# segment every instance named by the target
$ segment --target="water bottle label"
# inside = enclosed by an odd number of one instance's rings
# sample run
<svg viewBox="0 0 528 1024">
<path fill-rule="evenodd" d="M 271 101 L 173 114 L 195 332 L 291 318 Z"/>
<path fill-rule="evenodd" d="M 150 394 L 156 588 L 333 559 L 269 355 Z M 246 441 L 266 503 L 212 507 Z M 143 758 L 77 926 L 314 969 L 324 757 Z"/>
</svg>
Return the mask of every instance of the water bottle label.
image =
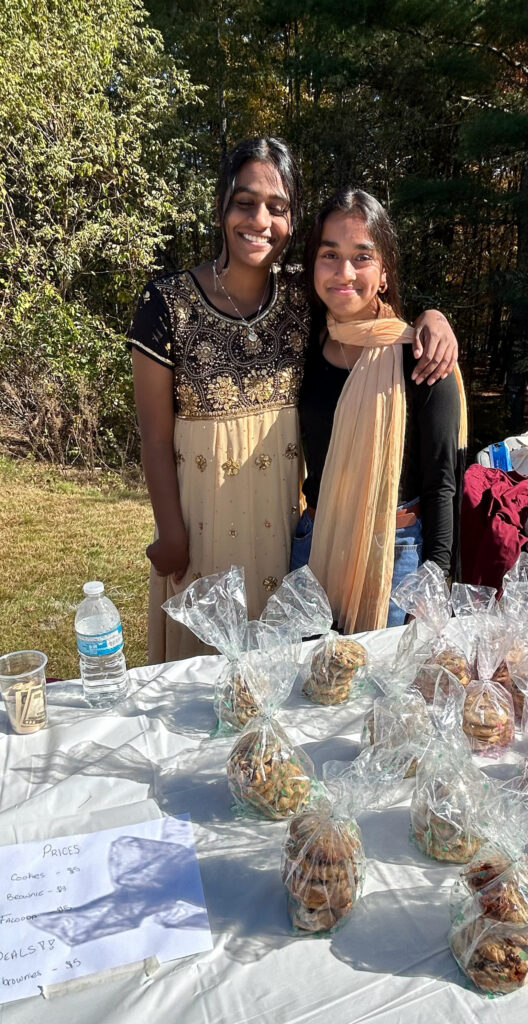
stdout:
<svg viewBox="0 0 528 1024">
<path fill-rule="evenodd" d="M 107 633 L 96 636 L 87 636 L 77 633 L 77 647 L 80 654 L 90 657 L 102 656 L 117 653 L 123 648 L 122 626 L 120 624 Z"/>
</svg>

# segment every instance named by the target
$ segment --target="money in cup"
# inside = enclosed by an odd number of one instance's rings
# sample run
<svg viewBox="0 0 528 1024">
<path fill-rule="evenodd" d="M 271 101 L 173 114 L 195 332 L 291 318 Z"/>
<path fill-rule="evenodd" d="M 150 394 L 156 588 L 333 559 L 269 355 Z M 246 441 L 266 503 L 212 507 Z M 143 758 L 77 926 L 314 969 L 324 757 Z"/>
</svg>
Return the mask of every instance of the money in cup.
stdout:
<svg viewBox="0 0 528 1024">
<path fill-rule="evenodd" d="M 47 663 L 47 656 L 41 652 L 33 650 L 25 650 L 6 654 L 0 658 L 0 687 L 10 722 L 15 733 L 24 734 L 35 732 L 46 724 L 47 717 L 46 708 L 46 686 L 45 667 Z"/>
</svg>

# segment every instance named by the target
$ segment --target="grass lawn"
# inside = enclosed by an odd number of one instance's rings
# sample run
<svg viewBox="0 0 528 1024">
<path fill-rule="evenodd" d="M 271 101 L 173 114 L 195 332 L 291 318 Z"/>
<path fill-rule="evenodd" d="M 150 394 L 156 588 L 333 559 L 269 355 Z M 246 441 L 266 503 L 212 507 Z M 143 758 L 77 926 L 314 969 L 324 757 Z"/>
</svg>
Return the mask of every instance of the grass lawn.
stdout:
<svg viewBox="0 0 528 1024">
<path fill-rule="evenodd" d="M 106 592 L 116 605 L 122 618 L 127 666 L 131 667 L 146 663 L 147 601 L 149 564 L 144 553 L 152 535 L 153 518 L 146 490 L 139 483 L 127 487 L 118 477 L 101 474 L 87 475 L 36 463 L 27 459 L 0 457 L 0 609 L 2 629 L 1 653 L 24 648 L 40 649 L 48 655 L 47 675 L 63 678 L 79 677 L 73 621 L 76 608 L 82 597 L 82 584 L 88 580 L 99 579 L 105 583 Z"/>
</svg>

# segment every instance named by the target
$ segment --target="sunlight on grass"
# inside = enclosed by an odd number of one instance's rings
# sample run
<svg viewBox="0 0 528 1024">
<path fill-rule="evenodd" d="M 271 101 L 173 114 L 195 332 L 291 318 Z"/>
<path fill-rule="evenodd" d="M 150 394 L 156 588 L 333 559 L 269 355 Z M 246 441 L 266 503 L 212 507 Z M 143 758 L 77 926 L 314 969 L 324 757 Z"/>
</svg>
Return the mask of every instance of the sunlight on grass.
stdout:
<svg viewBox="0 0 528 1024">
<path fill-rule="evenodd" d="M 0 607 L 2 614 L 1 653 L 26 647 L 40 649 L 48 655 L 47 675 L 63 678 L 77 677 L 79 673 L 73 623 L 76 608 L 82 597 L 82 584 L 89 579 L 103 579 L 108 594 L 118 608 L 122 619 L 127 665 L 131 667 L 146 663 L 148 564 L 144 551 L 152 536 L 152 513 L 146 491 L 138 485 L 129 488 L 119 478 L 76 475 L 38 464 L 0 458 L 0 530 L 1 544 Z"/>
</svg>

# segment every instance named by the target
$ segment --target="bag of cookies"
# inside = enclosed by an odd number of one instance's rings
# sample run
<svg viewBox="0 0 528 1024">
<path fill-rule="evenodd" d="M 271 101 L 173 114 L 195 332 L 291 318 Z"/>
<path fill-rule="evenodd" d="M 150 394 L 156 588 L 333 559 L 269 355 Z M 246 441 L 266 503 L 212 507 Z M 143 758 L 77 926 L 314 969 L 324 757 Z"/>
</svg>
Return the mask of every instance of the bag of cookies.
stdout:
<svg viewBox="0 0 528 1024">
<path fill-rule="evenodd" d="M 363 670 L 367 661 L 367 653 L 363 645 L 349 637 L 344 637 L 330 630 L 316 646 L 311 655 L 308 672 L 303 684 L 302 691 L 312 702 L 324 705 L 337 705 L 346 701 L 352 696 L 364 693 L 365 686 Z"/>
<path fill-rule="evenodd" d="M 350 698 L 352 685 L 361 687 L 367 656 L 365 648 L 353 639 L 341 636 L 332 630 L 333 615 L 327 596 L 311 570 L 306 566 L 287 575 L 278 591 L 269 599 L 262 617 L 271 626 L 282 628 L 282 622 L 287 621 L 302 629 L 301 636 L 306 638 L 322 634 L 321 638 L 314 648 L 304 669 L 302 692 L 314 702 L 323 705 L 341 704 Z"/>
<path fill-rule="evenodd" d="M 362 751 L 353 763 L 333 761 L 325 763 L 322 770 L 324 793 L 317 796 L 302 813 L 296 815 L 290 823 L 282 850 L 281 873 L 287 895 L 288 909 L 294 929 L 303 934 L 325 933 L 343 924 L 353 909 L 362 892 L 366 864 L 361 832 L 356 820 L 357 813 L 366 809 L 380 809 L 392 801 L 405 774 L 407 761 L 379 746 Z"/>
<path fill-rule="evenodd" d="M 462 715 L 465 698 L 465 689 L 455 677 L 441 667 L 432 667 L 428 670 L 434 678 L 435 697 L 431 711 L 431 734 L 418 762 L 415 787 L 411 801 L 410 816 L 410 836 L 424 853 L 437 860 L 456 862 L 467 862 L 486 838 L 482 826 L 488 815 L 483 809 L 486 805 L 487 779 L 473 763 L 469 744 L 462 728 Z"/>
<path fill-rule="evenodd" d="M 418 759 L 426 745 L 433 728 L 427 705 L 421 693 L 412 686 L 416 668 L 409 660 L 405 667 L 397 664 L 392 660 L 371 659 L 368 678 L 370 683 L 375 683 L 380 694 L 374 701 L 371 709 L 364 717 L 361 735 L 362 746 L 379 744 L 395 751 L 406 746 L 413 754 L 407 773 L 407 777 L 415 776 Z"/>
<path fill-rule="evenodd" d="M 506 674 L 501 681 L 505 688 L 510 692 L 513 702 L 516 721 L 520 723 L 521 734 L 525 736 L 528 731 L 528 639 L 524 637 L 517 641 L 516 645 L 510 650 L 505 660 Z"/>
<path fill-rule="evenodd" d="M 455 614 L 463 623 L 464 629 L 473 649 L 474 676 L 500 683 L 512 696 L 516 718 L 521 721 L 522 716 L 523 696 L 512 681 L 507 662 L 508 656 L 514 661 L 522 657 L 521 647 L 526 625 L 524 615 L 528 609 L 522 607 L 522 601 L 516 600 L 514 595 L 518 584 L 510 584 L 509 599 L 505 590 L 500 603 L 496 598 L 496 591 L 492 588 L 454 583 L 452 589 L 452 601 Z M 522 584 L 525 600 L 528 605 L 528 585 Z"/>
<path fill-rule="evenodd" d="M 238 813 L 256 815 L 273 819 L 282 819 L 295 814 L 308 800 L 314 780 L 313 764 L 302 748 L 295 746 L 275 719 L 273 715 L 287 697 L 293 684 L 292 679 L 288 690 L 284 685 L 279 671 L 274 679 L 270 678 L 266 693 L 263 697 L 263 707 L 259 716 L 251 719 L 233 745 L 227 761 L 227 774 L 229 786 Z"/>
<path fill-rule="evenodd" d="M 482 847 L 460 876 L 453 890 L 451 902 L 452 923 L 449 935 L 450 947 L 459 965 L 479 989 L 487 993 L 505 994 L 524 986 L 528 975 L 528 864 L 522 852 L 513 853 L 494 843 Z"/>
<path fill-rule="evenodd" d="M 477 668 L 478 680 L 473 680 L 466 689 L 463 718 L 463 728 L 473 751 L 485 756 L 498 756 L 515 740 L 515 717 L 512 697 L 500 683 L 493 681 L 493 675 L 503 659 L 508 642 L 499 619 L 495 617 L 481 616 L 479 622 L 479 636 L 477 654 Z"/>
<path fill-rule="evenodd" d="M 488 788 L 488 780 L 472 761 L 469 745 L 463 741 L 457 744 L 438 736 L 428 747 L 420 759 L 416 774 L 416 786 L 412 797 L 410 810 L 411 836 L 422 851 L 433 859 L 464 864 L 470 860 L 485 840 L 482 823 L 486 816 L 486 796 Z"/>
<path fill-rule="evenodd" d="M 321 798 L 316 806 L 294 817 L 290 823 L 282 852 L 281 875 L 287 894 L 288 911 L 295 930 L 304 933 L 326 933 L 344 922 L 351 912 L 361 894 L 365 871 L 365 857 L 360 829 L 355 820 L 335 809 L 329 799 Z"/>
<path fill-rule="evenodd" d="M 404 632 L 399 643 L 397 656 L 400 661 L 412 657 L 420 661 L 423 667 L 434 665 L 442 666 L 458 678 L 462 685 L 468 685 L 472 674 L 466 650 L 463 632 L 458 630 L 455 622 L 447 630 L 452 614 L 451 598 L 443 572 L 434 562 L 426 561 L 415 572 L 408 574 L 392 593 L 394 602 L 414 619 Z M 415 676 L 414 685 L 422 694 L 428 703 L 432 702 L 434 695 L 429 675 L 420 668 Z"/>
<path fill-rule="evenodd" d="M 281 680 L 285 694 L 289 695 L 298 671 L 298 666 L 293 651 L 287 648 L 284 643 L 279 644 L 276 637 L 259 634 L 259 642 L 261 646 L 247 652 L 241 652 L 237 658 L 231 660 L 221 675 L 215 687 L 214 706 L 218 721 L 218 733 L 222 734 L 232 731 L 240 731 L 254 717 L 261 715 L 270 687 L 274 687 L 278 675 Z"/>
<path fill-rule="evenodd" d="M 515 738 L 514 711 L 512 698 L 501 684 L 490 681 L 475 681 L 467 686 L 463 718 L 463 728 L 469 740 L 473 751 L 484 756 L 499 757 L 506 748 L 512 744 Z"/>
<path fill-rule="evenodd" d="M 493 674 L 493 680 L 502 684 L 512 696 L 516 721 L 520 723 L 524 734 L 528 714 L 525 700 L 528 678 L 527 669 L 528 643 L 527 639 L 528 631 L 528 582 L 510 582 L 505 586 L 500 603 L 503 633 L 507 641 L 504 645 L 504 657 Z"/>
<path fill-rule="evenodd" d="M 286 632 L 263 621 L 248 621 L 243 567 L 232 567 L 229 571 L 201 578 L 190 584 L 184 592 L 170 599 L 162 606 L 172 618 L 186 625 L 204 642 L 217 648 L 227 658 L 227 663 L 221 670 L 215 686 L 214 705 L 218 720 L 218 731 L 222 733 L 242 729 L 250 719 L 260 714 L 271 680 L 275 690 L 280 677 L 286 692 L 290 692 L 298 670 L 299 651 Z"/>
</svg>

